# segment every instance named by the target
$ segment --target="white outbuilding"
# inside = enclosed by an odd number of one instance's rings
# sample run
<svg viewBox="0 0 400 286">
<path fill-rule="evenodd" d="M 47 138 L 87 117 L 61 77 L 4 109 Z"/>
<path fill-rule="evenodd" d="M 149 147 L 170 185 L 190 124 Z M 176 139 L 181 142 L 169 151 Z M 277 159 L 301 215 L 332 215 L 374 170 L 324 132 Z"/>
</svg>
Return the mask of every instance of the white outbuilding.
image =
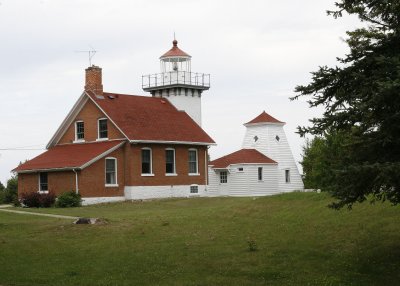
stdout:
<svg viewBox="0 0 400 286">
<path fill-rule="evenodd" d="M 212 161 L 209 164 L 209 181 L 208 194 L 211 196 L 261 196 L 294 191 L 305 189 L 285 134 L 283 127 L 285 123 L 280 121 L 268 114 L 264 111 L 258 116 L 244 125 L 247 129 L 242 145 L 242 149 Z"/>
</svg>

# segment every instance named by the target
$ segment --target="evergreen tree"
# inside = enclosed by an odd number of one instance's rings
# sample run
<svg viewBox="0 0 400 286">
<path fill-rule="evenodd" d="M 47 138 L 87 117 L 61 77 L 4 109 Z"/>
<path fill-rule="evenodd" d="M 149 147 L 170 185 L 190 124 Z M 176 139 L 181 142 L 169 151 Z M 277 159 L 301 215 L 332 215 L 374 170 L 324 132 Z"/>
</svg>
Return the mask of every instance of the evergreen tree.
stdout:
<svg viewBox="0 0 400 286">
<path fill-rule="evenodd" d="M 325 110 L 321 118 L 311 118 L 311 127 L 299 127 L 300 135 L 310 134 L 325 137 L 329 133 L 339 133 L 346 138 L 340 144 L 337 161 L 328 169 L 334 176 L 335 180 L 331 180 L 326 187 L 338 200 L 330 206 L 337 208 L 347 205 L 351 207 L 353 203 L 365 201 L 368 195 L 372 194 L 378 200 L 388 200 L 395 204 L 400 203 L 400 0 L 342 0 L 336 4 L 337 10 L 327 12 L 336 18 L 341 17 L 344 12 L 357 15 L 368 26 L 347 32 L 346 42 L 351 51 L 342 58 L 338 58 L 338 66 L 334 67 L 321 66 L 313 75 L 311 83 L 307 85 L 297 86 L 295 90 L 297 94 L 293 99 L 303 96 L 311 97 L 309 101 L 310 107 L 323 106 Z"/>
</svg>

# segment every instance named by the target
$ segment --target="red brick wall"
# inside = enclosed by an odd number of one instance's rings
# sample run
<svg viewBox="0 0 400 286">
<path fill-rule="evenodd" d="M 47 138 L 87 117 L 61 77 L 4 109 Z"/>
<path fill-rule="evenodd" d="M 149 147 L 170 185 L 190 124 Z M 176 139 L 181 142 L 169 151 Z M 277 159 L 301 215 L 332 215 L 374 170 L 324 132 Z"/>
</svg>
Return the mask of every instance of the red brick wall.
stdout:
<svg viewBox="0 0 400 286">
<path fill-rule="evenodd" d="M 198 168 L 199 176 L 189 176 L 188 171 L 188 150 L 194 146 L 186 145 L 175 145 L 153 144 L 136 144 L 126 146 L 127 165 L 126 172 L 127 181 L 126 185 L 135 186 L 145 186 L 174 185 L 205 184 L 205 153 L 207 152 L 207 148 L 203 146 L 198 146 L 195 148 L 198 152 Z M 141 171 L 141 149 L 144 147 L 148 147 L 152 149 L 152 166 L 154 176 L 142 176 Z M 165 167 L 165 148 L 174 148 L 175 150 L 176 170 L 177 176 L 166 176 Z"/>
<path fill-rule="evenodd" d="M 194 146 L 182 145 L 142 144 L 136 144 L 132 145 L 128 143 L 122 147 L 114 151 L 105 157 L 99 160 L 83 170 L 78 171 L 78 177 L 79 191 L 82 197 L 101 197 L 124 196 L 124 186 L 149 186 L 172 185 L 186 185 L 195 184 L 204 185 L 206 182 L 205 155 L 208 149 L 203 146 L 197 146 L 198 154 L 198 172 L 201 174 L 197 176 L 189 176 L 188 171 L 188 150 Z M 49 190 L 59 194 L 66 191 L 75 190 L 75 173 L 72 171 L 59 171 L 57 172 L 48 172 L 48 183 Z M 18 179 L 18 189 L 19 195 L 24 192 L 34 192 L 38 191 L 38 173 L 31 174 L 19 174 Z M 118 187 L 105 187 L 105 158 L 112 157 L 117 158 L 117 177 Z M 148 147 L 152 149 L 152 166 L 154 176 L 142 176 L 141 171 L 141 148 Z M 176 170 L 177 176 L 166 176 L 165 171 L 165 148 L 175 148 Z"/>
<path fill-rule="evenodd" d="M 123 147 L 118 149 L 84 169 L 79 173 L 79 191 L 82 197 L 101 197 L 120 196 L 124 196 L 125 176 L 124 170 L 125 160 L 124 155 L 124 151 Z M 105 158 L 109 157 L 113 157 L 117 159 L 117 177 L 118 187 L 105 187 Z"/>
<path fill-rule="evenodd" d="M 53 192 L 57 195 L 67 191 L 75 190 L 75 174 L 71 171 L 59 171 L 57 172 L 48 172 L 48 189 Z M 26 193 L 35 192 L 39 191 L 39 173 L 28 173 L 24 174 L 18 174 L 18 194 Z"/>
<path fill-rule="evenodd" d="M 105 116 L 95 104 L 89 99 L 76 117 L 75 121 L 71 124 L 60 140 L 57 144 L 72 143 L 75 139 L 75 122 L 78 121 L 84 121 L 84 138 L 86 142 L 95 141 L 98 137 L 98 124 L 97 120 L 100 118 L 105 118 Z M 108 139 L 116 139 L 125 138 L 119 130 L 114 126 L 110 120 L 108 120 Z"/>
</svg>

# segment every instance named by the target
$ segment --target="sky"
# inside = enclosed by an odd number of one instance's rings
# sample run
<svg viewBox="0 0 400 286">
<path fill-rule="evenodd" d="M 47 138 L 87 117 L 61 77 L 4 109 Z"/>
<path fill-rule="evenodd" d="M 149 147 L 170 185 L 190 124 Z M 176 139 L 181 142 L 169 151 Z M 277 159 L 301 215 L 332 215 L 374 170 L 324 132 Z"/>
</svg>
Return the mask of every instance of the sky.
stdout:
<svg viewBox="0 0 400 286">
<path fill-rule="evenodd" d="M 141 89 L 141 75 L 159 72 L 159 56 L 171 48 L 174 32 L 180 48 L 192 56 L 192 71 L 211 74 L 211 88 L 202 95 L 202 111 L 203 129 L 219 144 L 210 148 L 210 156 L 214 159 L 240 149 L 245 131 L 243 124 L 265 111 L 279 120 L 286 122 L 285 131 L 296 162 L 301 161 L 302 147 L 305 142 L 296 132 L 297 125 L 309 125 L 308 119 L 322 114 L 323 109 L 309 109 L 306 98 L 290 102 L 296 86 L 311 82 L 311 72 L 317 70 L 319 66 L 335 66 L 337 57 L 344 56 L 348 49 L 343 40 L 346 36 L 345 31 L 361 26 L 357 18 L 345 16 L 336 20 L 326 14 L 326 10 L 334 9 L 334 0 L 279 0 L 229 0 L 167 0 L 0 0 L 0 181 L 4 184 L 11 175 L 10 171 L 22 161 L 33 158 L 44 151 L 46 145 L 83 91 L 84 85 L 84 70 L 89 66 L 88 55 L 77 51 L 97 50 L 91 62 L 103 68 L 103 85 L 105 91 L 126 94 L 149 95 Z"/>
</svg>

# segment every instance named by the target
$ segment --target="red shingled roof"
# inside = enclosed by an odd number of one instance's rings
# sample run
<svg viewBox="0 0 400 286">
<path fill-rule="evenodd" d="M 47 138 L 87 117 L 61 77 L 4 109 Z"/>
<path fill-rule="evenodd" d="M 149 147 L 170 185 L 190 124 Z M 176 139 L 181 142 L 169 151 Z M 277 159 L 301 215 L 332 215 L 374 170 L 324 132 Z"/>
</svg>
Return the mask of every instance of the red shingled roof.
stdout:
<svg viewBox="0 0 400 286">
<path fill-rule="evenodd" d="M 184 111 L 179 111 L 165 98 L 104 93 L 104 99 L 97 97 L 88 91 L 87 93 L 112 120 L 130 140 L 147 141 L 162 141 L 202 143 L 215 143 L 211 137 Z"/>
<path fill-rule="evenodd" d="M 266 164 L 264 163 L 273 164 L 277 164 L 277 162 L 264 155 L 258 151 L 254 149 L 242 149 L 240 150 L 217 159 L 210 162 L 209 165 L 213 165 L 212 169 L 213 168 L 225 168 L 232 164 L 241 164 L 245 163 L 249 164 L 253 163 L 255 164 L 259 163 Z"/>
<path fill-rule="evenodd" d="M 190 57 L 190 55 L 186 53 L 177 47 L 178 41 L 174 40 L 173 43 L 173 47 L 159 58 L 172 57 L 176 57 L 181 56 L 186 57 Z"/>
<path fill-rule="evenodd" d="M 246 124 L 263 123 L 285 123 L 283 122 L 282 122 L 273 117 L 264 111 L 262 113 L 252 120 L 246 123 Z"/>
<path fill-rule="evenodd" d="M 52 148 L 36 157 L 17 167 L 12 171 L 19 172 L 33 170 L 55 169 L 66 168 L 79 168 L 93 159 L 103 154 L 125 141 L 117 140 L 115 141 L 110 141 L 90 143 L 60 145 L 58 145 Z"/>
</svg>

